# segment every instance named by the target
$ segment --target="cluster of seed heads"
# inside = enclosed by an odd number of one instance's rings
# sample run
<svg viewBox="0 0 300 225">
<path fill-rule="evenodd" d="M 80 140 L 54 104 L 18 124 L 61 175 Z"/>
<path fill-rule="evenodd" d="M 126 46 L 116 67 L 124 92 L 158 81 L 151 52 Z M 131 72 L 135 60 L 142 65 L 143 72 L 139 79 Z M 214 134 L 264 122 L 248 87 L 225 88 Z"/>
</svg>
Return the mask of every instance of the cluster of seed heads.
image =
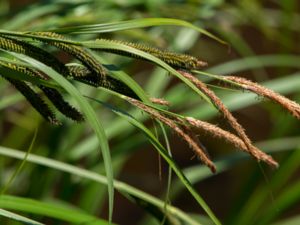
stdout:
<svg viewBox="0 0 300 225">
<path fill-rule="evenodd" d="M 192 74 L 191 70 L 198 70 L 207 65 L 207 63 L 195 57 L 188 55 L 176 53 L 141 44 L 111 40 L 105 40 L 113 44 L 118 43 L 150 54 L 158 58 L 177 70 L 181 75 L 187 79 L 207 97 L 233 129 L 234 133 L 225 130 L 215 125 L 190 117 L 185 117 L 174 114 L 170 114 L 145 104 L 139 100 L 138 96 L 127 86 L 121 81 L 110 76 L 109 73 L 101 63 L 88 50 L 81 46 L 76 45 L 64 36 L 51 32 L 30 32 L 29 34 L 34 43 L 28 42 L 28 38 L 17 38 L 12 35 L 0 35 L 0 48 L 9 51 L 23 54 L 40 61 L 53 69 L 68 79 L 76 80 L 95 87 L 103 87 L 119 93 L 126 96 L 124 100 L 144 111 L 157 120 L 169 127 L 185 141 L 186 141 L 202 162 L 215 172 L 216 168 L 196 134 L 194 130 L 202 130 L 214 136 L 214 137 L 223 139 L 238 148 L 248 153 L 259 161 L 263 161 L 272 166 L 277 168 L 277 162 L 270 156 L 266 154 L 253 145 L 242 127 L 223 103 L 207 85 Z M 234 87 L 252 92 L 269 99 L 283 107 L 299 120 L 300 118 L 300 105 L 275 92 L 243 78 L 231 76 L 218 76 L 222 84 L 231 83 Z M 16 88 L 40 114 L 48 121 L 55 124 L 61 123 L 56 118 L 55 114 L 50 108 L 41 95 L 27 82 L 4 74 L 0 74 Z M 37 86 L 55 107 L 59 111 L 67 117 L 75 121 L 82 121 L 83 117 L 79 110 L 72 106 L 65 100 L 59 90 L 39 84 Z M 0 60 L 0 67 L 5 67 L 8 71 L 17 72 L 27 76 L 43 80 L 48 80 L 47 75 L 35 69 L 16 63 Z M 41 45 L 50 45 L 78 60 L 82 64 L 78 66 L 71 66 L 67 65 L 61 61 L 55 56 L 42 48 Z M 139 55 L 118 49 L 112 48 L 106 46 L 106 48 L 98 48 L 94 50 L 107 52 L 144 60 L 146 60 Z M 154 104 L 167 105 L 170 103 L 162 99 L 150 98 Z"/>
</svg>

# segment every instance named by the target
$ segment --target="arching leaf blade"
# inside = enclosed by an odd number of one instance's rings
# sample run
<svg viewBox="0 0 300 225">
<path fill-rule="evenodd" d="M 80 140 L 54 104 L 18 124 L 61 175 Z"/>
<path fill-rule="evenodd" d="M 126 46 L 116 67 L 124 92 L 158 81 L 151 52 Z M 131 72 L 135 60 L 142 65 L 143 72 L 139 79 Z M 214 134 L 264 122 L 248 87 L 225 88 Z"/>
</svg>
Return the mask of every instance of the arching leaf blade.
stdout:
<svg viewBox="0 0 300 225">
<path fill-rule="evenodd" d="M 66 79 L 51 68 L 40 62 L 27 56 L 14 53 L 9 53 L 18 58 L 23 60 L 31 65 L 37 69 L 45 73 L 55 81 L 62 87 L 76 100 L 80 107 L 87 121 L 93 129 L 96 134 L 101 148 L 102 156 L 104 160 L 105 171 L 108 179 L 109 206 L 109 214 L 110 222 L 112 218 L 113 206 L 114 191 L 113 186 L 113 172 L 108 142 L 105 132 L 93 109 L 90 105 L 77 89 Z"/>
<path fill-rule="evenodd" d="M 102 33 L 119 31 L 131 29 L 143 28 L 157 26 L 177 26 L 190 28 L 211 38 L 223 44 L 227 43 L 204 29 L 196 26 L 186 21 L 170 18 L 144 18 L 142 19 L 137 19 L 125 21 L 108 23 L 96 24 L 90 25 L 86 25 L 63 28 L 55 29 L 51 31 L 62 33 L 85 34 L 98 33 Z"/>
</svg>

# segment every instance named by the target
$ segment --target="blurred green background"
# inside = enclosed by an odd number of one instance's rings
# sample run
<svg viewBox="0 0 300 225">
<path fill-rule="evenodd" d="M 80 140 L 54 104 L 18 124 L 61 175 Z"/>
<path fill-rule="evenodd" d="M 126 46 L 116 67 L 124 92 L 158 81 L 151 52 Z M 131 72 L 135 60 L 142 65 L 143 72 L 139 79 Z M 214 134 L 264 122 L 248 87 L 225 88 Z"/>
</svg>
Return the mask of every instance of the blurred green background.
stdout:
<svg viewBox="0 0 300 225">
<path fill-rule="evenodd" d="M 234 74 L 259 82 L 289 97 L 300 103 L 300 12 L 300 3 L 295 0 L 275 1 L 242 0 L 238 1 L 206 0 L 175 1 L 161 0 L 103 0 L 99 1 L 83 0 L 8 1 L 0 0 L 0 29 L 21 31 L 30 30 L 44 30 L 67 26 L 104 23 L 132 19 L 152 17 L 165 17 L 182 19 L 206 29 L 229 43 L 229 48 L 188 28 L 165 26 L 128 30 L 98 35 L 73 35 L 73 39 L 86 40 L 101 37 L 145 43 L 163 48 L 196 56 L 208 62 L 210 66 L 205 70 L 215 74 Z M 263 150 L 270 152 L 280 164 L 279 170 L 273 170 L 240 153 L 227 144 L 203 133 L 199 133 L 200 139 L 217 165 L 218 171 L 216 175 L 210 173 L 208 169 L 202 167 L 187 145 L 171 132 L 169 132 L 170 143 L 173 157 L 223 224 L 270 224 L 283 225 L 300 224 L 300 182 L 299 178 L 300 146 L 300 123 L 279 107 L 248 93 L 219 89 L 212 87 L 244 127 L 250 138 Z M 27 151 L 36 129 L 38 130 L 32 153 L 63 162 L 98 173 L 103 173 L 103 164 L 96 137 L 85 123 L 78 124 L 61 118 L 65 123 L 58 127 L 47 124 L 7 82 L 0 78 L 0 143 L 3 147 Z M 160 168 L 158 154 L 143 135 L 132 126 L 102 106 L 95 103 L 94 107 L 105 128 L 109 140 L 115 174 L 117 179 L 159 198 L 164 201 L 168 183 L 168 166 L 163 160 Z M 6 194 L 34 199 L 68 209 L 79 209 L 87 214 L 107 219 L 107 201 L 106 186 L 89 179 L 82 179 L 75 174 L 65 173 L 59 170 L 27 162 L 6 191 Z M 171 102 L 170 110 L 187 115 L 210 121 L 228 129 L 226 123 L 217 111 L 200 99 L 175 79 L 171 79 L 167 72 L 149 63 L 109 54 L 101 54 L 111 63 L 115 64 L 132 77 L 153 97 L 161 97 Z M 161 224 L 149 214 L 159 215 L 155 209 L 133 200 L 132 197 L 116 192 L 113 222 L 120 224 Z M 173 205 L 183 210 L 201 224 L 212 224 L 210 220 L 185 188 L 180 185 L 177 178 L 173 176 L 169 198 Z M 100 93 L 83 85 L 78 85 L 78 89 L 87 95 L 93 96 L 118 106 L 141 120 L 147 119 L 145 115 L 105 93 Z M 47 224 L 74 224 L 78 222 L 63 221 L 46 213 L 31 213 L 23 209 L 5 207 L 5 198 L 0 198 L 0 206 Z M 1 153 L 0 160 L 0 187 L 4 187 L 21 162 Z M 0 224 L 19 224 L 19 223 L 0 216 Z M 165 224 L 189 224 L 169 219 Z M 154 131 L 153 124 L 148 119 L 146 125 Z M 67 56 L 59 55 L 66 62 L 71 61 Z"/>
</svg>

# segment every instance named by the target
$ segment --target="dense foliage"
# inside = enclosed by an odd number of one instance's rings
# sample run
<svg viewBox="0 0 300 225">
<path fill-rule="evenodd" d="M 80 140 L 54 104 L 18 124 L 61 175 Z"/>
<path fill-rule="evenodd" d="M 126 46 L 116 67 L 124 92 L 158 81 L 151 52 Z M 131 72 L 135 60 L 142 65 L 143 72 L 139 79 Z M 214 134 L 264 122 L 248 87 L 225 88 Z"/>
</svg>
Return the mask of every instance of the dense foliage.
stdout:
<svg viewBox="0 0 300 225">
<path fill-rule="evenodd" d="M 300 197 L 297 176 L 300 155 L 296 148 L 300 145 L 299 131 L 300 106 L 296 103 L 299 90 L 299 48 L 292 43 L 299 37 L 296 11 L 298 6 L 295 0 L 279 4 L 272 2 L 264 5 L 255 1 L 246 0 L 231 4 L 220 1 L 197 2 L 141 1 L 57 1 L 29 4 L 24 7 L 10 1 L 3 1 L 1 7 L 2 23 L 0 33 L 0 74 L 4 79 L 0 79 L 0 107 L 1 173 L 0 218 L 1 224 L 66 224 L 108 224 L 110 220 L 118 224 L 243 224 L 298 224 L 297 203 Z M 265 101 L 258 107 L 250 106 L 262 99 L 270 100 L 275 105 Z M 241 150 L 249 154 L 237 152 L 227 153 L 230 148 Z M 279 168 L 274 170 L 264 166 L 260 161 L 264 161 L 272 167 Z M 263 143 L 253 144 L 253 140 L 266 139 Z M 294 209 L 294 215 L 284 213 L 289 209 Z M 187 191 L 194 197 L 182 198 Z M 141 208 L 152 217 L 147 216 L 134 206 Z M 264 152 L 270 153 L 279 152 L 273 158 Z M 280 94 L 294 94 L 287 98 Z M 230 111 L 242 109 L 239 114 Z M 221 115 L 215 120 L 209 120 L 217 115 Z M 178 19 L 161 18 L 174 16 Z M 214 177 L 214 172 L 223 173 Z M 122 197 L 128 200 L 125 204 Z"/>
</svg>

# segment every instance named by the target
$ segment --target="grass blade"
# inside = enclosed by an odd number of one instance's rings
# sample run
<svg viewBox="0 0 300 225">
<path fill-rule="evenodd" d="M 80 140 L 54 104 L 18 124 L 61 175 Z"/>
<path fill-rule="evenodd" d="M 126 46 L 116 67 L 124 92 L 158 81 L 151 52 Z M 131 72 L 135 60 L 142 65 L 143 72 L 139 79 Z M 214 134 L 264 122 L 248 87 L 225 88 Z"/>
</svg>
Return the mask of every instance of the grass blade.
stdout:
<svg viewBox="0 0 300 225">
<path fill-rule="evenodd" d="M 65 172 L 73 175 L 79 177 L 91 180 L 103 184 L 109 183 L 106 177 L 94 172 L 83 169 L 61 162 L 44 157 L 35 155 L 34 154 L 30 154 L 27 159 L 27 161 L 33 163 L 55 169 L 56 170 Z M 164 210 L 165 203 L 159 199 L 146 193 L 127 184 L 119 181 L 115 180 L 113 184 L 118 191 L 127 193 L 134 196 L 142 199 Z M 184 221 L 188 224 L 195 225 L 202 225 L 197 222 L 188 215 L 179 209 L 175 207 L 168 205 L 167 208 L 168 212 L 171 213 Z M 22 160 L 25 155 L 25 153 L 17 150 L 0 146 L 0 155 L 15 158 Z"/>
<path fill-rule="evenodd" d="M 289 138 L 281 138 L 257 143 L 256 145 L 267 153 L 274 153 L 278 152 L 291 150 L 296 148 L 300 146 L 300 137 L 291 137 Z M 230 169 L 238 163 L 242 163 L 245 159 L 249 159 L 249 155 L 241 153 L 236 153 L 215 161 L 218 173 L 224 172 Z M 192 166 L 188 168 L 184 169 L 184 173 L 193 185 L 194 184 L 212 176 L 213 174 L 209 173 L 204 166 L 195 165 L 197 166 Z M 179 192 L 183 190 L 183 187 L 179 180 L 174 180 L 172 186 L 172 190 L 171 197 L 174 198 L 179 194 Z"/>
<path fill-rule="evenodd" d="M 27 218 L 11 212 L 5 210 L 0 208 L 0 216 L 6 217 L 11 219 L 14 220 L 21 222 L 25 224 L 32 225 L 43 225 L 43 224 L 33 220 Z"/>
<path fill-rule="evenodd" d="M 183 76 L 173 68 L 156 57 L 152 55 L 134 48 L 128 46 L 123 44 L 119 43 L 112 42 L 108 40 L 98 40 L 94 41 L 87 41 L 80 43 L 84 46 L 91 49 L 95 49 L 99 48 L 106 49 L 114 49 L 124 51 L 133 54 L 137 55 L 150 61 L 162 67 L 169 72 L 177 77 L 181 80 L 194 91 L 204 99 L 208 102 L 213 105 L 206 95 L 205 95 L 190 81 Z"/>
<path fill-rule="evenodd" d="M 300 223 L 300 216 L 298 216 L 300 215 L 296 216 L 280 221 L 273 224 L 271 225 L 299 225 Z"/>
<path fill-rule="evenodd" d="M 38 131 L 38 128 L 36 128 L 34 134 L 34 135 L 31 142 L 29 147 L 26 153 L 24 158 L 21 163 L 16 169 L 11 177 L 7 183 L 2 189 L 0 193 L 0 196 L 4 194 L 6 192 L 13 181 L 19 173 L 25 164 L 27 160 L 27 158 L 31 151 L 36 140 L 37 135 Z"/>
<path fill-rule="evenodd" d="M 51 5 L 48 4 L 44 5 L 35 5 L 24 10 L 16 16 L 7 22 L 2 25 L 2 28 L 5 29 L 12 30 L 17 29 L 38 18 L 40 18 L 45 15 L 48 14 L 54 13 L 60 9 L 61 9 L 61 6 L 57 5 Z"/>
<path fill-rule="evenodd" d="M 95 132 L 97 136 L 102 152 L 102 154 L 104 161 L 106 175 L 108 179 L 109 208 L 109 220 L 111 221 L 112 218 L 113 208 L 114 191 L 113 186 L 113 172 L 108 142 L 105 132 L 95 113 L 93 109 L 90 105 L 84 98 L 78 90 L 67 80 L 62 76 L 55 71 L 50 67 L 47 66 L 36 60 L 24 55 L 20 55 L 15 53 L 10 53 L 17 58 L 24 61 L 28 63 L 37 69 L 45 73 L 64 88 L 78 103 L 86 119 Z"/>
<path fill-rule="evenodd" d="M 283 55 L 277 54 L 275 55 L 263 55 L 250 57 L 246 57 L 244 58 L 231 61 L 215 66 L 207 70 L 208 72 L 212 73 L 225 74 L 236 73 L 239 71 L 243 71 L 249 69 L 254 69 L 273 66 L 271 67 L 291 67 L 298 68 L 300 67 L 299 63 L 300 57 L 297 55 Z"/>
<path fill-rule="evenodd" d="M 190 28 L 203 34 L 223 44 L 227 43 L 209 32 L 190 23 L 182 20 L 170 18 L 145 18 L 143 19 L 138 19 L 125 21 L 108 23 L 89 25 L 78 26 L 63 28 L 52 30 L 52 31 L 60 33 L 86 34 L 97 33 L 113 32 L 117 31 L 148 27 L 157 26 L 178 26 Z"/>
<path fill-rule="evenodd" d="M 36 214 L 37 215 L 41 215 L 57 219 L 74 224 L 82 224 L 105 225 L 109 224 L 106 220 L 101 220 L 93 216 L 87 214 L 79 210 L 72 207 L 69 208 L 65 206 L 57 205 L 59 204 L 41 202 L 36 200 L 6 195 L 0 195 L 0 208 L 10 209 L 23 212 Z"/>
<path fill-rule="evenodd" d="M 115 113 L 130 123 L 144 133 L 151 143 L 158 151 L 162 157 L 166 160 L 169 165 L 174 171 L 180 180 L 185 186 L 189 191 L 194 198 L 207 214 L 216 225 L 220 225 L 221 223 L 220 222 L 202 198 L 193 187 L 189 181 L 185 176 L 172 158 L 171 159 L 167 150 L 166 150 L 156 138 L 154 134 L 147 128 L 141 123 L 128 114 L 116 109 L 113 107 L 109 105 L 108 107 Z M 95 100 L 96 101 L 104 105 L 108 105 L 99 101 Z"/>
</svg>

